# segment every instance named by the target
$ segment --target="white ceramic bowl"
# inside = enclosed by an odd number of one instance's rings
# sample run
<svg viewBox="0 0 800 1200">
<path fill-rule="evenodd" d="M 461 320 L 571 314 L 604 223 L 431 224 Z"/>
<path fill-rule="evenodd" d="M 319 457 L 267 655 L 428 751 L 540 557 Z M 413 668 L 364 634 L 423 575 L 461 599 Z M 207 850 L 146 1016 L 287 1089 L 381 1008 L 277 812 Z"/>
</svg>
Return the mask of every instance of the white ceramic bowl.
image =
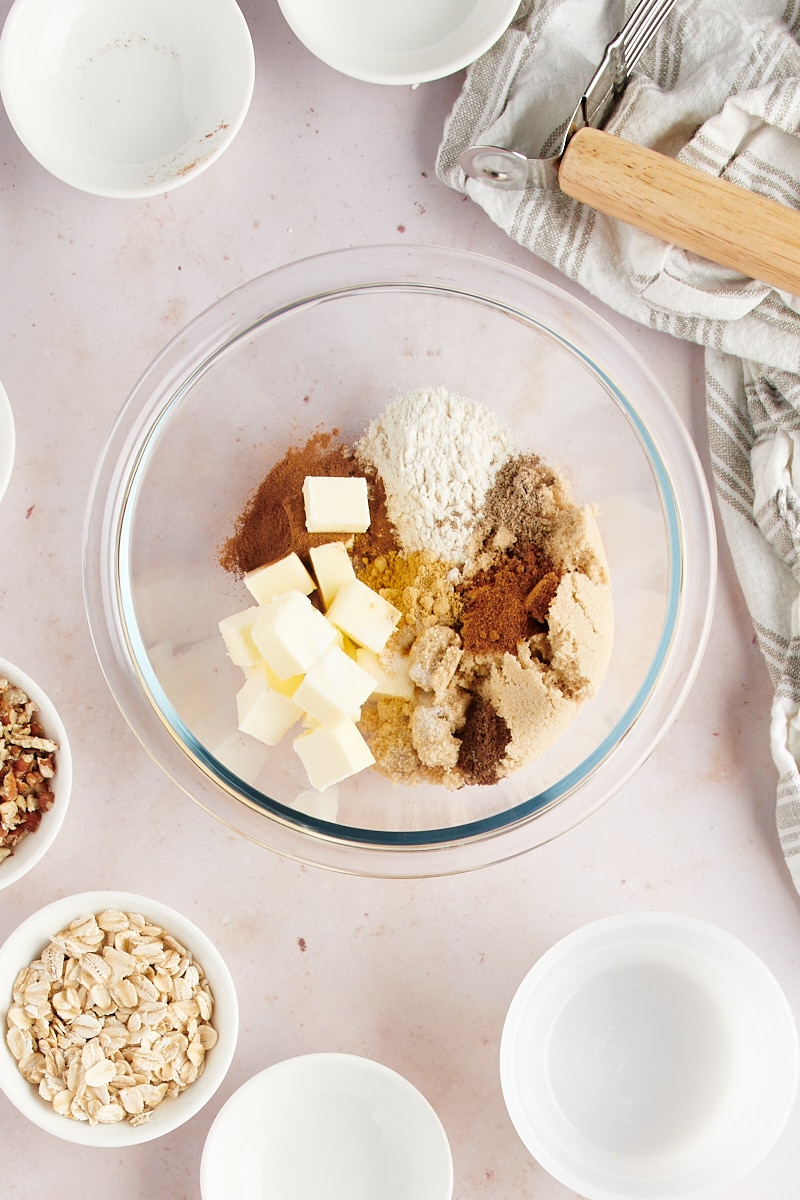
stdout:
<svg viewBox="0 0 800 1200">
<path fill-rule="evenodd" d="M 30 699 L 37 703 L 38 717 L 46 736 L 57 743 L 59 748 L 55 755 L 56 769 L 53 779 L 54 804 L 42 817 L 39 827 L 20 841 L 11 856 L 0 862 L 0 889 L 10 886 L 38 864 L 56 840 L 66 816 L 72 790 L 72 760 L 69 740 L 61 716 L 52 702 L 37 683 L 8 660 L 0 658 L 0 676 L 22 688 Z"/>
<path fill-rule="evenodd" d="M 12 409 L 5 389 L 0 384 L 0 500 L 5 493 L 11 478 L 15 455 L 15 428 Z"/>
<path fill-rule="evenodd" d="M 278 0 L 285 19 L 299 40 L 322 61 L 345 74 L 371 83 L 412 85 L 450 75 L 474 61 L 494 44 L 509 25 L 519 5 L 519 0 L 473 0 L 469 5 L 460 0 L 405 0 L 404 4 L 364 3 L 360 0 Z"/>
<path fill-rule="evenodd" d="M 56 177 L 82 190 L 104 196 L 136 198 L 165 192 L 194 177 L 218 158 L 235 137 L 248 111 L 254 83 L 254 53 L 249 29 L 235 0 L 14 0 L 0 37 L 0 94 L 12 125 L 29 152 Z"/>
<path fill-rule="evenodd" d="M 149 1141 L 173 1131 L 199 1112 L 219 1088 L 230 1066 L 238 1036 L 238 1006 L 234 984 L 224 960 L 212 941 L 188 918 L 157 900 L 131 893 L 112 891 L 93 891 L 61 898 L 32 914 L 8 938 L 0 949 L 0 1012 L 2 1016 L 2 1037 L 0 1041 L 0 1088 L 20 1112 L 41 1129 L 64 1140 L 89 1146 L 117 1148 Z M 5 1017 L 17 972 L 39 956 L 51 938 L 80 916 L 99 913 L 109 908 L 139 913 L 174 936 L 204 969 L 215 1001 L 212 1023 L 218 1032 L 218 1043 L 208 1051 L 204 1072 L 176 1098 L 164 1098 L 147 1123 L 135 1127 L 126 1122 L 93 1125 L 57 1114 L 49 1102 L 40 1097 L 36 1088 L 24 1079 L 6 1043 Z"/>
<path fill-rule="evenodd" d="M 571 933 L 542 956 L 523 981 L 508 1011 L 501 1042 L 501 1081 L 510 1117 L 526 1148 L 556 1179 L 588 1200 L 704 1200 L 732 1186 L 768 1153 L 788 1120 L 798 1085 L 798 1038 L 792 1011 L 774 976 L 750 949 L 715 925 L 677 915 L 644 913 L 606 918 Z"/>
<path fill-rule="evenodd" d="M 315 1053 L 280 1062 L 251 1078 L 229 1098 L 211 1125 L 201 1160 L 201 1189 L 203 1200 L 226 1200 L 230 1197 L 280 1196 L 281 1200 L 368 1200 L 386 1196 L 396 1200 L 451 1200 L 453 1184 L 452 1156 L 444 1129 L 430 1104 L 408 1080 L 384 1065 L 362 1057 L 340 1053 Z"/>
</svg>

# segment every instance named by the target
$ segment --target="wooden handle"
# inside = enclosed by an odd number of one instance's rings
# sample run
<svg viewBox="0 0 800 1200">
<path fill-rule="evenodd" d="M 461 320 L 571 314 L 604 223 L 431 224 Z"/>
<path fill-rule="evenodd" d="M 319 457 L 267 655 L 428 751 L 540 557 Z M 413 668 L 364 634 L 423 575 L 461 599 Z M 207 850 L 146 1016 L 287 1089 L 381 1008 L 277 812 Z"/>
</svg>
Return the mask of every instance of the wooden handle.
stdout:
<svg viewBox="0 0 800 1200">
<path fill-rule="evenodd" d="M 559 185 L 566 194 L 602 212 L 713 261 L 792 294 L 800 295 L 800 211 L 794 210 L 653 151 L 589 127 L 579 131 L 570 139 L 559 168 Z"/>
</svg>

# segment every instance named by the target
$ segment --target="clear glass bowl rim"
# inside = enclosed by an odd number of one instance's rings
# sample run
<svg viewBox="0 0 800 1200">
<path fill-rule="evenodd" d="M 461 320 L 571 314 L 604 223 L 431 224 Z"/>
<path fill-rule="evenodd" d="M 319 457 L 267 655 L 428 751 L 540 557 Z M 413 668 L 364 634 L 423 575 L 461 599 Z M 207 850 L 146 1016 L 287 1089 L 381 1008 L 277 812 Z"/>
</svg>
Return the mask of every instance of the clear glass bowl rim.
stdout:
<svg viewBox="0 0 800 1200">
<path fill-rule="evenodd" d="M 99 458 L 89 495 L 84 530 L 84 590 L 90 630 L 102 671 L 124 716 L 151 756 L 191 798 L 237 832 L 290 857 L 353 874 L 404 877 L 455 873 L 507 859 L 553 839 L 586 817 L 622 786 L 646 759 L 677 715 L 699 668 L 710 627 L 715 594 L 716 548 L 713 514 L 703 471 L 693 444 L 667 396 L 642 359 L 608 322 L 562 289 L 522 269 L 468 251 L 422 246 L 367 246 L 334 251 L 293 262 L 250 280 L 206 309 L 163 349 L 141 376 L 118 415 Z M 208 774 L 209 756 L 175 714 L 148 667 L 136 662 L 120 565 L 124 560 L 126 506 L 135 488 L 136 472 L 166 410 L 179 402 L 217 357 L 277 314 L 344 293 L 373 288 L 432 289 L 487 302 L 545 330 L 600 378 L 637 428 L 658 479 L 670 544 L 670 597 L 659 649 L 644 686 L 610 738 L 558 785 L 558 795 L 542 794 L 501 814 L 464 825 L 412 835 L 341 827 L 270 801 L 261 805 L 251 790 L 211 759 L 217 782 Z M 542 302 L 580 329 L 581 348 L 564 332 L 534 314 Z M 614 369 L 601 366 L 608 354 L 614 358 Z M 635 409 L 626 397 L 638 395 Z"/>
</svg>

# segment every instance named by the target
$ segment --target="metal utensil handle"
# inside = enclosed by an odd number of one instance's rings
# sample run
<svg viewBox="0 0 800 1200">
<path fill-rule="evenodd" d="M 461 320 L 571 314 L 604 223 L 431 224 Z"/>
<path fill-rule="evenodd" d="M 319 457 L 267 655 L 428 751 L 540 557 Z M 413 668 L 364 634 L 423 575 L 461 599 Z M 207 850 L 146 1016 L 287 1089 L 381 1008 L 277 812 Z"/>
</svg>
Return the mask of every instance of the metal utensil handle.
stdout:
<svg viewBox="0 0 800 1200">
<path fill-rule="evenodd" d="M 641 55 L 649 44 L 675 4 L 677 0 L 642 0 L 635 10 L 619 35 L 622 39 L 624 56 L 628 74 L 632 70 Z"/>
<path fill-rule="evenodd" d="M 596 128 L 603 126 L 614 106 L 615 102 L 626 86 L 632 70 L 642 53 L 651 41 L 675 4 L 677 0 L 641 0 L 623 27 L 607 46 L 602 61 L 585 91 L 579 107 L 586 125 Z"/>
<path fill-rule="evenodd" d="M 603 213 L 783 291 L 800 296 L 800 212 L 656 152 L 593 128 L 578 130 L 567 146 L 558 172 L 561 191 Z"/>
</svg>

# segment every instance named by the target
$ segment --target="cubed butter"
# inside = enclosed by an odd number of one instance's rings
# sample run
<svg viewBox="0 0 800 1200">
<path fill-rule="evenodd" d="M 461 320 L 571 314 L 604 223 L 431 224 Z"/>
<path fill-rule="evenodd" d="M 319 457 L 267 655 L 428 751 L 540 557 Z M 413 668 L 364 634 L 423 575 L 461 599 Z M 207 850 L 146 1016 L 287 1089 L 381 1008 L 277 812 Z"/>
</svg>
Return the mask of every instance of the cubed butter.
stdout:
<svg viewBox="0 0 800 1200">
<path fill-rule="evenodd" d="M 304 676 L 303 674 L 294 675 L 284 679 L 280 678 L 261 657 L 259 663 L 254 666 L 244 668 L 245 677 L 249 678 L 251 674 L 264 674 L 271 689 L 289 697 L 293 696 Z"/>
<path fill-rule="evenodd" d="M 219 629 L 224 641 L 229 657 L 235 665 L 243 668 L 259 663 L 262 657 L 252 638 L 252 631 L 259 612 L 258 606 L 254 606 L 222 619 L 219 623 Z"/>
<path fill-rule="evenodd" d="M 305 507 L 306 527 L 309 533 L 363 533 L 369 528 L 370 519 L 366 478 L 359 477 L 306 476 L 302 489 Z"/>
<path fill-rule="evenodd" d="M 300 592 L 292 591 L 277 597 L 268 604 L 261 606 L 252 630 L 252 639 L 264 660 L 280 679 L 307 672 L 317 658 L 337 640 L 336 630 L 321 612 L 315 608 L 307 596 Z"/>
<path fill-rule="evenodd" d="M 341 647 L 348 656 L 356 661 L 359 648 L 353 640 L 341 633 L 338 629 L 337 632 L 341 640 L 340 644 Z"/>
<path fill-rule="evenodd" d="M 294 699 L 308 714 L 323 724 L 333 724 L 344 719 L 359 719 L 361 707 L 374 689 L 374 678 L 363 669 L 338 646 L 334 645 L 324 652 L 310 668 L 297 689 Z"/>
<path fill-rule="evenodd" d="M 400 619 L 402 613 L 362 581 L 355 579 L 341 585 L 327 613 L 327 619 L 359 646 L 365 646 L 377 653 L 382 650 Z"/>
<path fill-rule="evenodd" d="M 308 596 L 315 588 L 314 580 L 296 553 L 292 551 L 283 558 L 255 569 L 245 574 L 243 581 L 259 605 L 273 600 L 276 596 L 291 591 L 298 591 Z"/>
<path fill-rule="evenodd" d="M 356 661 L 361 668 L 373 676 L 374 684 L 373 694 L 377 697 L 387 697 L 411 700 L 414 696 L 414 684 L 410 677 L 407 657 L 398 652 L 393 654 L 385 651 L 380 655 L 365 647 L 358 647 L 356 653 Z"/>
<path fill-rule="evenodd" d="M 355 574 L 350 556 L 343 542 L 335 541 L 310 548 L 309 553 L 318 588 L 324 607 L 328 609 L 341 585 L 355 578 Z"/>
<path fill-rule="evenodd" d="M 342 721 L 333 726 L 323 725 L 307 730 L 294 739 L 293 745 L 306 770 L 311 786 L 320 791 L 372 765 L 375 760 L 365 740 L 354 722 Z"/>
<path fill-rule="evenodd" d="M 299 685 L 304 678 L 304 674 L 298 674 L 283 678 L 279 677 L 265 662 L 264 666 L 270 686 L 274 692 L 278 692 L 288 697 L 293 697 Z"/>
<path fill-rule="evenodd" d="M 249 735 L 269 746 L 275 746 L 302 715 L 303 710 L 293 699 L 271 688 L 266 671 L 253 670 L 237 694 L 238 727 L 240 731 Z"/>
</svg>

